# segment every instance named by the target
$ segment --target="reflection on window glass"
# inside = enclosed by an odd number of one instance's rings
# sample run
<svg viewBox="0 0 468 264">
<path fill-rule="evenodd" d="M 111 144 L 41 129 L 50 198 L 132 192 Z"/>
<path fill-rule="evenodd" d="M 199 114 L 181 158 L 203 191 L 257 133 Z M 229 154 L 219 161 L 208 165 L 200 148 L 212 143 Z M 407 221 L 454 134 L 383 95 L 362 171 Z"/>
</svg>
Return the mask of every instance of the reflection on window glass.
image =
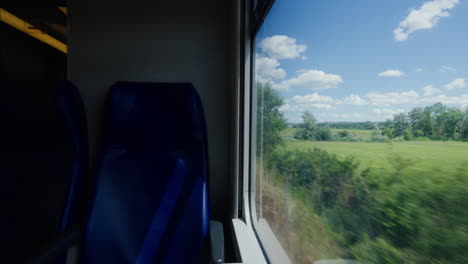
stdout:
<svg viewBox="0 0 468 264">
<path fill-rule="evenodd" d="M 277 0 L 255 39 L 255 88 L 257 99 L 255 211 L 258 231 L 260 225 L 268 224 L 292 263 L 361 263 L 365 264 L 436 263 L 453 264 L 468 263 L 468 87 L 466 83 L 468 76 L 468 2 L 464 0 L 395 0 L 391 1 L 297 0 Z M 267 235 L 259 231 L 260 239 Z"/>
</svg>

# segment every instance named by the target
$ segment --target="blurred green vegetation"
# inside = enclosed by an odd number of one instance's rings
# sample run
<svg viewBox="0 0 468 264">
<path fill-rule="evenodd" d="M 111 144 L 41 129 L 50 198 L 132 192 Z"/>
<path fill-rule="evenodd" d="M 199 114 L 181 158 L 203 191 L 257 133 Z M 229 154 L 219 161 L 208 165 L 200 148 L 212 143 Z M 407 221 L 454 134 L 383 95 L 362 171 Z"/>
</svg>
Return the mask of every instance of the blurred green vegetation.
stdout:
<svg viewBox="0 0 468 264">
<path fill-rule="evenodd" d="M 277 149 L 266 159 L 270 185 L 288 187 L 275 189 L 279 191 L 287 190 L 289 196 L 296 200 L 294 210 L 304 211 L 311 210 L 321 218 L 327 231 L 333 233 L 334 244 L 342 249 L 339 257 L 355 259 L 365 264 L 416 263 L 468 263 L 468 223 L 466 215 L 468 211 L 468 165 L 467 159 L 468 144 L 464 143 L 464 149 L 459 149 L 457 161 L 451 169 L 445 160 L 455 157 L 455 154 L 435 157 L 431 166 L 439 169 L 422 168 L 421 162 L 426 160 L 406 159 L 411 155 L 409 150 L 419 146 L 424 147 L 427 142 L 405 147 L 403 143 L 364 143 L 322 142 L 321 148 L 295 145 L 298 141 L 293 141 Z M 402 144 L 402 148 L 396 147 L 376 149 L 376 152 L 388 153 L 384 156 L 362 155 L 358 158 L 354 155 L 347 155 L 336 149 L 340 156 L 326 150 L 326 144 L 347 144 L 353 153 L 368 152 L 356 144 L 367 144 L 371 147 L 395 144 Z M 304 241 L 313 240 L 315 231 L 311 231 L 310 222 L 300 214 L 291 220 Z M 362 159 L 366 157 L 387 165 L 382 168 L 375 164 L 363 163 Z M 449 145 L 446 142 L 432 145 L 434 151 L 441 146 L 457 148 L 457 143 Z M 311 247 L 318 246 L 315 242 Z"/>
<path fill-rule="evenodd" d="M 257 84 L 257 162 L 257 178 L 261 178 L 256 203 L 261 197 L 261 216 L 267 219 L 294 263 L 310 263 L 318 259 L 331 258 L 355 259 L 364 264 L 459 264 L 468 262 L 468 143 L 463 142 L 468 136 L 468 110 L 464 112 L 438 103 L 424 108 L 415 108 L 407 114 L 399 114 L 384 124 L 361 123 L 319 124 L 311 112 L 303 113 L 303 123 L 288 128 L 285 118 L 280 110 L 283 100 L 270 84 Z M 365 126 L 366 130 L 346 129 Z"/>
</svg>

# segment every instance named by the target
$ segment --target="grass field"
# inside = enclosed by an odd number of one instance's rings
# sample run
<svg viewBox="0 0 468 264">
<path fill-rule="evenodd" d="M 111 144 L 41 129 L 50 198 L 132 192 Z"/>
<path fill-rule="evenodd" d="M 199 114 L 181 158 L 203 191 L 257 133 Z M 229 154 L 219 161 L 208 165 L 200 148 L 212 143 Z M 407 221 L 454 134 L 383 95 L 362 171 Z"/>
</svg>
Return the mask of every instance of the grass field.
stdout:
<svg viewBox="0 0 468 264">
<path fill-rule="evenodd" d="M 363 169 L 368 167 L 386 170 L 391 168 L 390 160 L 393 156 L 398 155 L 404 159 L 411 161 L 411 165 L 407 168 L 413 172 L 424 173 L 433 173 L 437 172 L 450 173 L 454 172 L 460 168 L 468 166 L 468 143 L 461 142 L 439 141 L 417 141 L 403 142 L 381 143 L 343 142 L 324 142 L 287 140 L 286 148 L 290 150 L 301 149 L 312 149 L 316 147 L 320 148 L 343 158 L 347 157 L 351 155 L 355 157 Z"/>
<path fill-rule="evenodd" d="M 257 180 L 257 188 L 262 190 L 262 199 L 260 204 L 257 196 L 257 208 L 263 208 L 262 217 L 266 218 L 292 262 L 296 264 L 310 264 L 317 260 L 334 259 L 355 259 L 364 264 L 385 263 L 397 264 L 402 263 L 466 263 L 457 259 L 444 259 L 438 255 L 427 254 L 435 246 L 434 252 L 450 252 L 446 256 L 462 256 L 458 259 L 466 259 L 460 245 L 466 244 L 466 222 L 460 220 L 466 211 L 466 180 L 468 169 L 468 142 L 446 141 L 410 141 L 385 143 L 322 141 L 300 141 L 293 138 L 296 128 L 289 128 L 282 132 L 285 144 L 279 147 L 275 164 L 287 164 L 287 168 L 300 173 L 282 175 L 280 166 L 264 170 L 261 185 Z M 336 156 L 345 164 L 343 160 L 352 156 L 360 166 L 351 173 L 356 176 L 369 167 L 370 172 L 356 181 L 349 181 L 341 185 L 339 179 L 332 184 L 322 181 L 317 185 L 310 185 L 319 174 L 329 176 L 327 168 L 334 172 L 340 162 L 330 163 L 334 158 L 322 159 L 321 152 L 303 153 L 316 147 Z M 339 198 L 333 206 L 321 212 L 316 205 L 323 205 L 319 189 L 338 190 Z M 416 237 L 417 244 L 409 244 L 401 248 L 393 243 L 392 239 L 394 226 L 398 226 L 398 235 L 411 233 L 410 237 Z M 347 239 L 349 234 L 371 234 L 378 231 L 378 237 L 367 241 L 361 237 L 357 243 Z M 354 198 L 367 197 L 361 201 L 373 201 L 351 205 L 345 202 L 352 193 L 360 193 Z M 364 130 L 346 130 L 363 138 L 370 138 L 372 131 Z M 298 151 L 296 155 L 289 155 L 283 150 Z M 318 159 L 310 159 L 308 155 L 317 155 Z M 344 181 L 346 177 L 339 177 L 339 173 L 333 175 Z M 311 180 L 306 186 L 301 179 Z M 378 252 L 376 260 L 370 252 Z M 417 225 L 418 233 L 411 234 Z M 318 169 L 309 171 L 305 166 Z M 333 129 L 334 133 L 345 129 Z M 290 180 L 297 176 L 299 181 Z M 373 219 L 370 225 L 367 219 Z M 372 217 L 366 218 L 367 213 Z M 458 245 L 452 247 L 446 245 Z"/>
<path fill-rule="evenodd" d="M 292 139 L 294 136 L 295 131 L 298 129 L 295 128 L 289 127 L 281 131 L 281 136 L 284 138 L 288 139 Z"/>
</svg>

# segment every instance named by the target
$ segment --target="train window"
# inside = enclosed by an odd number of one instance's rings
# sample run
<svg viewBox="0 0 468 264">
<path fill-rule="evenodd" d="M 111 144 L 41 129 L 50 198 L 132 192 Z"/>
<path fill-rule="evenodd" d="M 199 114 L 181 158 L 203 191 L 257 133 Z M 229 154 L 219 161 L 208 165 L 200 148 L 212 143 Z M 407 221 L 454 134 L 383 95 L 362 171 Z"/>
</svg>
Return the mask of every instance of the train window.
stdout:
<svg viewBox="0 0 468 264">
<path fill-rule="evenodd" d="M 466 83 L 468 76 L 468 36 L 465 31 L 468 20 L 468 2 L 463 0 L 327 1 L 289 0 L 276 0 L 254 40 L 254 79 L 252 87 L 253 122 L 252 181 L 252 216 L 255 229 L 271 263 L 286 263 L 275 257 L 278 253 L 271 250 L 269 232 L 273 234 L 290 263 L 361 263 L 366 264 L 387 263 L 468 263 L 468 87 Z"/>
</svg>

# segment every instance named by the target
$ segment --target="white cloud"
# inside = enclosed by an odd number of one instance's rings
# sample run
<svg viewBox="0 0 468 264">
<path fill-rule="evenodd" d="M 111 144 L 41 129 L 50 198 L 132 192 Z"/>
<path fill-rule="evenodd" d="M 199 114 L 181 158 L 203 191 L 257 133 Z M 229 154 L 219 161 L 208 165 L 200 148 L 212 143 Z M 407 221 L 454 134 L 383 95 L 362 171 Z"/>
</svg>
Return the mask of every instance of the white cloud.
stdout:
<svg viewBox="0 0 468 264">
<path fill-rule="evenodd" d="M 420 103 L 432 104 L 433 103 L 440 102 L 444 104 L 450 105 L 454 105 L 459 106 L 468 105 L 468 94 L 464 94 L 459 96 L 448 96 L 444 94 L 439 95 L 431 97 L 421 98 Z"/>
<path fill-rule="evenodd" d="M 286 77 L 286 73 L 284 69 L 280 68 L 279 69 L 280 63 L 275 59 L 264 57 L 257 55 L 256 58 L 255 64 L 256 64 L 255 68 L 256 74 L 256 80 L 260 82 L 266 82 L 280 79 L 284 79 Z"/>
<path fill-rule="evenodd" d="M 401 92 L 381 93 L 368 93 L 366 96 L 371 105 L 381 106 L 400 105 L 406 104 L 411 105 L 425 104 L 424 105 L 440 102 L 444 104 L 451 105 L 459 106 L 468 105 L 468 94 L 464 94 L 457 96 L 448 96 L 444 94 L 435 95 L 435 93 L 439 93 L 440 89 L 434 88 L 432 86 L 428 86 L 431 88 L 426 90 L 438 89 L 439 91 L 432 91 L 432 95 L 425 94 L 423 97 L 414 91 Z M 427 86 L 422 89 L 429 87 Z"/>
<path fill-rule="evenodd" d="M 270 82 L 272 86 L 273 89 L 281 91 L 288 91 L 290 87 L 288 87 L 284 85 L 281 83 Z"/>
<path fill-rule="evenodd" d="M 445 73 L 446 72 L 454 72 L 452 73 L 456 72 L 456 69 L 453 68 L 448 66 L 442 66 L 440 70 L 439 68 L 439 72 Z"/>
<path fill-rule="evenodd" d="M 290 102 L 301 103 L 333 103 L 334 101 L 335 100 L 331 97 L 327 96 L 322 96 L 317 93 L 312 93 L 314 94 L 308 94 L 301 96 L 294 96 L 286 100 L 286 101 Z"/>
<path fill-rule="evenodd" d="M 401 77 L 405 75 L 405 73 L 399 70 L 390 69 L 390 70 L 385 71 L 378 74 L 378 76 L 383 77 Z"/>
<path fill-rule="evenodd" d="M 303 71 L 296 77 L 286 80 L 282 82 L 277 85 L 277 89 L 283 90 L 287 90 L 291 88 L 291 87 L 295 87 L 309 89 L 317 91 L 318 90 L 324 90 L 328 89 L 335 88 L 342 83 L 343 83 L 343 79 L 339 75 L 333 74 L 328 74 L 322 71 L 316 70 L 306 70 L 308 71 Z"/>
<path fill-rule="evenodd" d="M 288 111 L 295 112 L 299 112 L 303 109 L 298 106 L 300 105 L 291 104 L 285 103 L 287 104 L 284 104 L 278 109 L 283 112 Z"/>
<path fill-rule="evenodd" d="M 284 112 L 296 112 L 301 113 L 305 111 L 311 111 L 319 109 L 320 110 L 327 110 L 335 108 L 332 104 L 336 101 L 332 97 L 326 96 L 322 96 L 317 93 L 311 93 L 313 94 L 308 94 L 300 96 L 294 96 L 285 100 L 286 104 L 280 107 L 280 110 Z"/>
<path fill-rule="evenodd" d="M 402 109 L 396 109 L 380 108 L 377 108 L 373 109 L 373 111 L 375 114 L 389 116 L 391 117 L 396 114 L 404 112 L 406 112 Z"/>
<path fill-rule="evenodd" d="M 342 104 L 359 105 L 366 105 L 369 103 L 364 99 L 362 98 L 358 95 L 352 94 L 346 97 L 342 100 L 338 101 L 337 104 Z"/>
<path fill-rule="evenodd" d="M 450 15 L 449 11 L 455 7 L 459 2 L 459 0 L 435 0 L 429 1 L 423 3 L 419 9 L 410 9 L 409 15 L 400 23 L 398 27 L 393 30 L 395 41 L 404 41 L 408 39 L 409 35 L 418 30 L 430 29 L 436 26 L 439 22 L 442 17 L 447 17 Z"/>
<path fill-rule="evenodd" d="M 312 107 L 316 109 L 327 110 L 332 109 L 333 107 L 332 105 L 328 104 L 312 104 Z"/>
<path fill-rule="evenodd" d="M 307 46 L 304 44 L 297 44 L 295 39 L 287 36 L 281 35 L 276 35 L 274 36 L 265 38 L 259 43 L 259 47 L 270 57 L 274 59 L 289 59 L 300 58 L 304 59 L 306 57 L 300 55 L 307 50 Z"/>
<path fill-rule="evenodd" d="M 422 88 L 422 89 L 424 92 L 424 96 L 430 96 L 434 95 L 438 93 L 441 93 L 441 90 L 432 86 L 433 85 L 429 85 Z"/>
<path fill-rule="evenodd" d="M 328 121 L 363 121 L 363 115 L 359 113 L 347 113 L 343 114 L 333 113 L 327 113 L 322 116 L 328 117 L 327 120 Z"/>
<path fill-rule="evenodd" d="M 285 112 L 292 112 L 303 113 L 304 111 L 323 110 L 329 110 L 334 108 L 331 104 L 321 103 L 316 103 L 318 104 L 312 103 L 292 104 L 287 103 L 285 104 L 279 108 L 280 111 Z"/>
<path fill-rule="evenodd" d="M 461 78 L 458 78 L 445 85 L 444 88 L 447 90 L 462 89 L 462 88 L 466 87 L 465 79 Z"/>
<path fill-rule="evenodd" d="M 425 69 L 419 68 L 414 71 L 419 72 L 423 72 L 424 70 Z"/>
<path fill-rule="evenodd" d="M 405 112 L 403 109 L 397 109 L 379 108 L 375 108 L 374 110 L 373 108 L 374 119 L 380 120 L 387 119 L 392 119 L 394 115 Z"/>
<path fill-rule="evenodd" d="M 418 93 L 414 91 L 408 91 L 406 92 L 401 92 L 379 93 L 376 92 L 372 93 L 368 93 L 366 96 L 372 105 L 377 105 L 381 106 L 385 105 L 402 104 L 414 104 L 419 98 L 420 97 Z"/>
</svg>

